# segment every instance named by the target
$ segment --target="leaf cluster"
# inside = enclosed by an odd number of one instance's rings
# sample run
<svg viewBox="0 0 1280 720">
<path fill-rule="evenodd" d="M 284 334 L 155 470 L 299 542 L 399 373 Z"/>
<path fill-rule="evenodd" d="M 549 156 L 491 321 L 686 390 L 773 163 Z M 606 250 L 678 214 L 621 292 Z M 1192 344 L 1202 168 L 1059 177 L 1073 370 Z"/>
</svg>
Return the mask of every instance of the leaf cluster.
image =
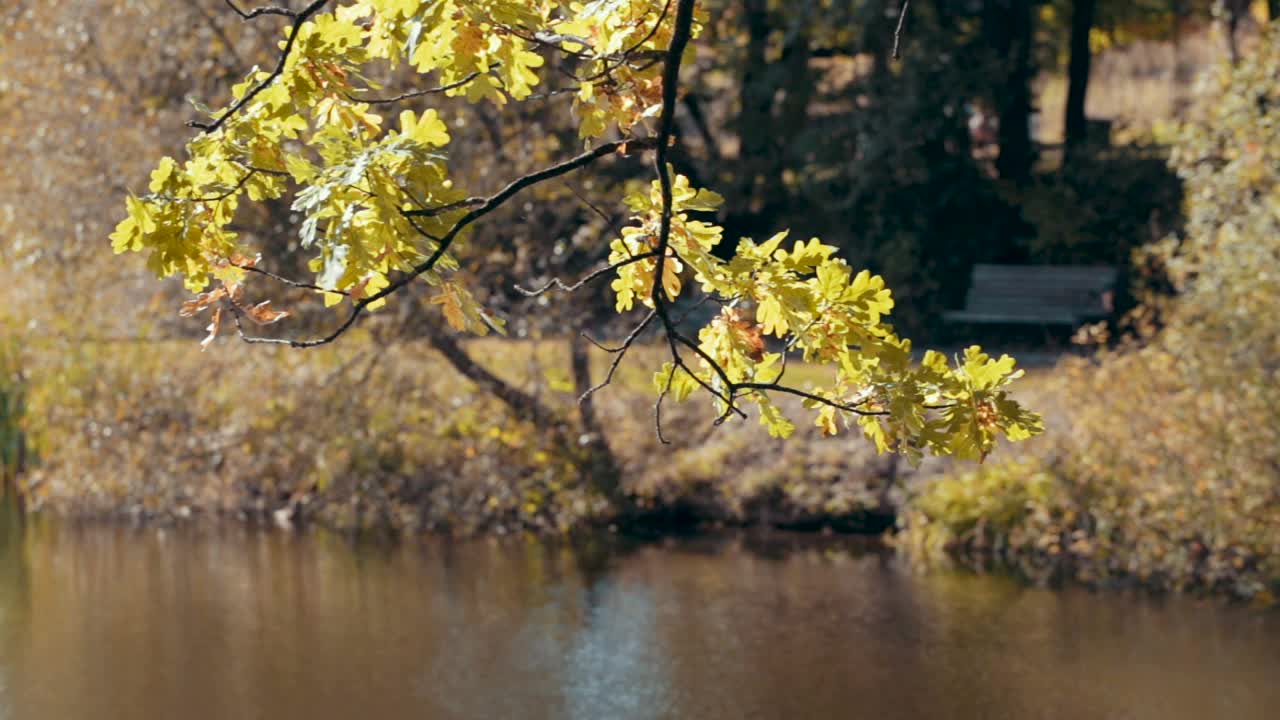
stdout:
<svg viewBox="0 0 1280 720">
<path fill-rule="evenodd" d="M 326 305 L 354 303 L 347 322 L 324 340 L 290 343 L 304 347 L 331 341 L 415 277 L 438 289 L 434 299 L 451 326 L 480 333 L 500 327 L 460 280 L 456 253 L 474 222 L 523 189 L 645 141 L 629 135 L 651 117 L 661 116 L 656 152 L 659 180 L 624 199 L 634 219 L 609 246 L 618 312 L 645 304 L 653 311 L 633 332 L 616 360 L 655 315 L 660 319 L 673 359 L 658 375 L 659 404 L 668 394 L 682 400 L 698 387 L 713 396 L 722 420 L 739 413 L 739 400 L 755 402 L 772 435 L 786 437 L 795 428 L 770 400 L 770 393 L 798 394 L 813 411 L 824 433 L 856 424 L 882 451 L 897 450 L 917 459 L 924 451 L 981 460 L 1002 435 L 1018 441 L 1040 431 L 1039 419 L 1011 398 L 1007 385 L 1018 376 L 1011 358 L 992 359 L 974 346 L 952 364 L 935 352 L 914 363 L 911 345 L 883 321 L 894 303 L 881 277 L 853 269 L 817 238 L 785 247 L 786 231 L 758 244 L 744 238 L 728 261 L 713 254 L 725 230 L 699 216 L 717 211 L 724 199 L 669 170 L 664 161 L 674 98 L 684 43 L 703 27 L 694 0 L 568 3 L 533 0 L 437 1 L 359 0 L 325 11 L 321 1 L 290 15 L 275 71 L 254 70 L 232 90 L 232 103 L 208 114 L 182 162 L 166 157 L 152 174 L 148 194 L 128 198 L 127 214 L 111 237 L 114 250 L 148 252 L 148 266 L 160 276 L 179 275 L 206 307 L 215 299 L 238 319 L 264 313 L 262 304 L 242 304 L 247 258 L 262 250 L 246 246 L 233 225 L 241 206 L 291 196 L 300 247 L 313 252 L 314 281 L 284 281 L 322 294 Z M 379 86 L 368 78 L 375 64 L 409 64 L 419 76 L 436 75 L 439 92 L 497 106 L 531 99 L 550 57 L 569 79 L 581 136 L 589 142 L 611 129 L 627 138 L 518 179 L 488 198 L 470 196 L 457 186 L 448 150 L 450 130 L 436 110 L 404 111 L 391 123 L 363 96 Z M 692 339 L 678 333 L 666 310 L 691 283 L 724 309 Z M 805 391 L 782 384 L 789 352 L 834 369 L 834 383 Z M 696 354 L 694 368 L 681 352 Z"/>
</svg>

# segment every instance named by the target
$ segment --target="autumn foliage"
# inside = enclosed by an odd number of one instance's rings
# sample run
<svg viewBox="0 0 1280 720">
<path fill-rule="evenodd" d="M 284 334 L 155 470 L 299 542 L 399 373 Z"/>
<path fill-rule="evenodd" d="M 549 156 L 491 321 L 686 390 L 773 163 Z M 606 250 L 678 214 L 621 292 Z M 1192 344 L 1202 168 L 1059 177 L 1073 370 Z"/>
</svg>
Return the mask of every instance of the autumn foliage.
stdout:
<svg viewBox="0 0 1280 720">
<path fill-rule="evenodd" d="M 530 0 L 425 3 L 418 0 L 366 0 L 334 4 L 319 0 L 283 14 L 289 19 L 274 70 L 255 70 L 232 89 L 230 102 L 197 121 L 183 161 L 165 157 L 151 175 L 149 193 L 128 197 L 127 215 L 111 236 L 115 252 L 143 251 L 156 275 L 180 275 L 197 298 L 188 311 L 213 306 L 210 339 L 230 314 L 245 340 L 308 347 L 329 342 L 418 278 L 437 291 L 434 300 L 453 329 L 484 333 L 503 326 L 459 279 L 457 252 L 484 216 L 526 187 L 592 164 L 610 154 L 651 148 L 656 177 L 650 188 L 624 198 L 634 220 L 610 246 L 618 312 L 649 308 L 618 352 L 619 361 L 646 325 L 660 325 L 672 357 L 655 379 L 659 399 L 683 400 L 698 390 L 710 395 L 721 420 L 746 415 L 739 404 L 753 403 L 773 436 L 787 437 L 795 427 L 770 398 L 781 393 L 801 396 L 828 434 L 855 425 L 883 451 L 984 459 L 1001 435 L 1019 441 L 1039 432 L 1040 420 L 1010 397 L 1005 386 L 1018 375 L 1010 358 L 991 359 L 974 346 L 953 364 L 942 354 L 929 353 L 916 365 L 910 347 L 884 320 L 894 304 L 881 278 L 853 270 L 817 238 L 785 246 L 785 231 L 758 244 L 743 238 L 727 262 L 713 253 L 724 233 L 711 219 L 723 201 L 713 192 L 697 188 L 667 164 L 681 63 L 707 18 L 694 0 L 568 4 Z M 433 84 L 439 94 L 501 106 L 544 93 L 574 92 L 573 110 L 588 152 L 516 179 L 493 195 L 471 195 L 455 183 L 449 155 L 450 129 L 435 108 L 401 110 L 393 120 L 374 106 L 430 95 L 432 90 L 391 91 L 391 101 L 370 99 L 389 92 L 376 77 L 405 63 L 413 68 L 414 88 Z M 244 334 L 241 317 L 267 324 L 284 316 L 246 299 L 243 288 L 255 268 L 240 259 L 262 255 L 233 229 L 239 206 L 290 197 L 300 246 L 312 253 L 313 280 L 286 280 L 274 273 L 263 274 L 288 286 L 313 288 L 329 306 L 350 303 L 347 319 L 333 333 L 312 339 L 258 338 Z M 691 284 L 726 309 L 691 338 L 678 331 L 669 310 Z M 805 390 L 782 384 L 788 354 L 835 368 L 834 384 Z M 768 336 L 777 340 L 772 353 L 763 346 Z"/>
</svg>

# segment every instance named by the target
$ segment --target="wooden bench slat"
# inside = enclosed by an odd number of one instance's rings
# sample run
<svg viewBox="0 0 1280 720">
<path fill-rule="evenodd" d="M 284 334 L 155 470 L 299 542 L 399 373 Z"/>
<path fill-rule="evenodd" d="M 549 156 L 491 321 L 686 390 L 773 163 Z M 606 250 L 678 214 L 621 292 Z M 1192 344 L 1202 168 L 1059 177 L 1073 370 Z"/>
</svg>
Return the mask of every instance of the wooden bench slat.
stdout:
<svg viewBox="0 0 1280 720">
<path fill-rule="evenodd" d="M 1055 324 L 1074 325 L 1084 320 L 1106 316 L 1109 311 L 1105 304 L 1105 294 L 1114 287 L 1119 275 L 1115 268 L 1053 265 L 1021 266 L 978 264 L 972 268 L 971 282 L 963 310 L 944 312 L 943 319 L 950 322 L 992 323 Z"/>
<path fill-rule="evenodd" d="M 944 319 L 951 322 L 986 323 L 1031 324 L 1046 325 L 1073 325 L 1080 320 L 1075 314 L 1056 314 L 1050 313 L 1036 314 L 987 313 L 964 311 L 948 311 L 943 314 Z"/>
</svg>

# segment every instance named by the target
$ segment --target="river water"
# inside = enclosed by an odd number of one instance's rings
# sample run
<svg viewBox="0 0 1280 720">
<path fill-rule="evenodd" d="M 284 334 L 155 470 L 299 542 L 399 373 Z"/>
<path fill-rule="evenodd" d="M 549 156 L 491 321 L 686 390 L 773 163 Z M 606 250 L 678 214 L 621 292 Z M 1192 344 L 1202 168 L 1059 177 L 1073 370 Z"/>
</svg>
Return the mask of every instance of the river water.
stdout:
<svg viewBox="0 0 1280 720">
<path fill-rule="evenodd" d="M 1280 719 L 1280 615 L 1214 604 L 1027 588 L 1004 579 L 956 574 L 915 575 L 890 556 L 850 541 L 747 535 L 642 543 L 606 537 L 578 543 L 525 540 L 354 542 L 331 534 L 256 531 L 239 527 L 140 529 L 9 522 L 0 529 L 0 720 L 276 719 L 489 718 L 649 719 L 834 718 Z"/>
</svg>

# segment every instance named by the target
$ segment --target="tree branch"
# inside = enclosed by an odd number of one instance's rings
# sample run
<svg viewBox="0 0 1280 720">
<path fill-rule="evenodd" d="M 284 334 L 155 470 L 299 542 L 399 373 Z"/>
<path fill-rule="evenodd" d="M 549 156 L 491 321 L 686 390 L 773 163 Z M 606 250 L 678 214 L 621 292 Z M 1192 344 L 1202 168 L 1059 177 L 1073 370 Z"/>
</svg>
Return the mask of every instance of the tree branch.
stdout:
<svg viewBox="0 0 1280 720">
<path fill-rule="evenodd" d="M 287 8 L 278 6 L 267 6 L 259 7 L 249 11 L 242 10 L 233 0 L 225 0 L 226 5 L 239 15 L 243 19 L 247 20 L 266 15 L 273 15 L 296 18 L 298 13 Z"/>
<path fill-rule="evenodd" d="M 189 121 L 187 125 L 207 133 L 217 130 L 229 119 L 250 103 L 254 98 L 277 80 L 283 73 L 297 37 L 303 24 L 325 6 L 330 0 L 314 0 L 301 11 L 293 11 L 277 7 L 265 7 L 256 9 L 247 13 L 239 9 L 231 0 L 226 3 L 246 20 L 261 15 L 280 15 L 293 18 L 294 22 L 276 66 L 272 72 L 215 120 L 209 123 Z"/>
<path fill-rule="evenodd" d="M 497 193 L 487 198 L 457 221 L 439 241 L 436 249 L 429 257 L 383 289 L 358 301 L 342 324 L 327 336 L 309 340 L 294 340 L 246 336 L 242 334 L 241 339 L 249 343 L 286 345 L 302 349 L 330 344 L 352 327 L 369 305 L 398 291 L 420 276 L 432 270 L 460 233 L 470 225 L 502 205 L 512 197 L 528 187 L 569 173 L 586 166 L 601 158 L 630 149 L 645 149 L 653 146 L 653 139 L 632 139 L 607 143 L 554 166 L 523 176 L 511 182 Z M 406 218 L 437 215 L 441 210 L 434 209 L 402 211 Z"/>
<path fill-rule="evenodd" d="M 285 285 L 296 288 L 336 294 L 344 296 L 350 295 L 347 291 L 335 289 L 328 289 L 314 284 L 296 281 L 266 270 L 253 266 L 231 263 L 232 266 L 243 270 L 249 272 L 263 276 Z"/>
<path fill-rule="evenodd" d="M 679 333 L 669 314 L 663 279 L 666 261 L 669 253 L 673 211 L 672 182 L 667 164 L 667 154 L 674 128 L 674 118 L 678 97 L 680 68 L 684 53 L 692 34 L 693 13 L 697 0 L 677 0 L 674 31 L 666 55 L 663 71 L 663 100 L 656 143 L 655 165 L 660 187 L 662 203 L 659 230 L 655 251 L 657 257 L 651 293 L 651 298 L 655 313 L 662 323 L 671 353 L 673 368 L 666 387 L 655 405 L 655 417 L 659 438 L 665 443 L 661 431 L 661 405 L 676 371 L 681 370 L 689 374 L 703 388 L 726 403 L 726 414 L 736 412 L 745 418 L 745 414 L 735 406 L 731 382 L 723 368 L 693 342 Z M 680 343 L 690 347 L 717 373 L 726 388 L 723 394 L 701 378 L 687 366 L 679 350 Z"/>
<path fill-rule="evenodd" d="M 904 0 L 899 16 L 893 38 L 892 58 L 895 60 L 901 59 L 900 46 L 901 37 L 910 5 L 910 0 Z"/>
<path fill-rule="evenodd" d="M 474 71 L 461 79 L 452 83 L 428 89 L 408 92 L 390 98 L 368 99 L 356 97 L 350 94 L 346 95 L 349 100 L 374 105 L 392 104 L 406 100 L 429 95 L 443 93 L 464 86 L 485 73 L 481 71 Z M 494 65 L 490 70 L 498 66 Z"/>
<path fill-rule="evenodd" d="M 600 383 L 589 388 L 581 394 L 578 400 L 580 404 L 588 400 L 594 393 L 610 384 L 618 368 L 628 351 L 655 317 L 656 313 L 651 311 L 631 332 L 624 340 L 622 345 L 615 349 L 605 349 L 615 355 L 605 378 Z M 598 346 L 600 345 L 583 334 L 585 338 Z"/>
<path fill-rule="evenodd" d="M 636 262 L 654 257 L 656 253 L 651 252 L 633 256 L 617 263 L 600 268 L 590 273 L 572 285 L 566 285 L 558 278 L 553 278 L 540 288 L 533 290 L 526 289 L 518 285 L 513 286 L 517 291 L 527 297 L 535 297 L 543 295 L 553 288 L 557 288 L 567 293 L 572 293 L 592 281 L 609 273 Z"/>
<path fill-rule="evenodd" d="M 473 207 L 485 203 L 488 198 L 480 197 L 470 197 L 455 202 L 444 205 L 416 210 L 405 211 L 401 213 L 407 217 L 433 217 L 451 211 L 467 207 Z"/>
<path fill-rule="evenodd" d="M 891 414 L 887 411 L 869 411 L 861 408 L 857 405 L 843 403 L 795 388 L 774 383 L 748 382 L 732 384 L 733 391 L 742 390 L 766 391 L 790 394 L 841 410 L 865 416 L 886 416 Z"/>
</svg>

